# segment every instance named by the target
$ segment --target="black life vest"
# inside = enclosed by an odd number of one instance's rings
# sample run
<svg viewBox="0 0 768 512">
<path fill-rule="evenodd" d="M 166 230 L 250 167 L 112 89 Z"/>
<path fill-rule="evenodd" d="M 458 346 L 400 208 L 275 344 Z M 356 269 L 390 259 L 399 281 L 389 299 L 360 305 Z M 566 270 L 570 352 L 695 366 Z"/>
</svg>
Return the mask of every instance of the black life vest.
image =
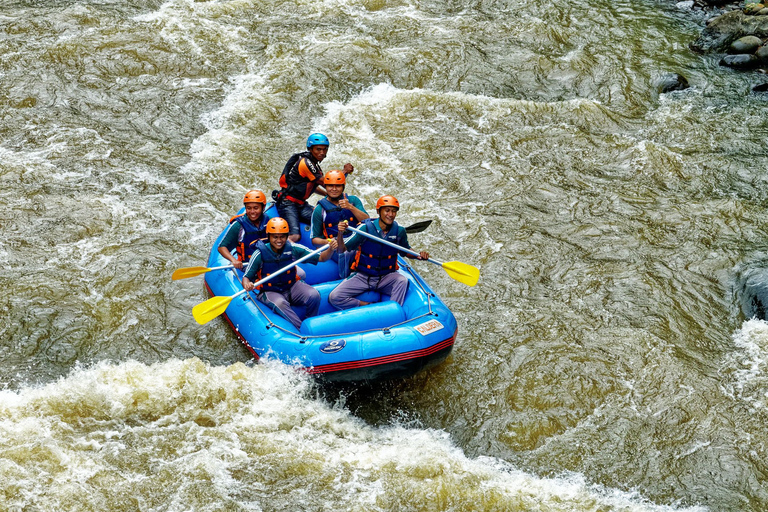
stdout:
<svg viewBox="0 0 768 512">
<path fill-rule="evenodd" d="M 323 174 L 319 164 L 314 158 L 309 151 L 306 151 L 292 155 L 286 164 L 279 180 L 282 198 L 289 200 L 302 206 L 313 192 L 316 186 L 320 184 Z M 315 179 L 313 180 L 301 175 L 300 166 L 305 166 L 307 171 L 314 175 Z"/>
<path fill-rule="evenodd" d="M 322 206 L 324 211 L 322 227 L 324 236 L 328 238 L 336 237 L 338 233 L 338 223 L 343 220 L 349 221 L 349 226 L 356 227 L 360 224 L 350 210 L 344 209 L 333 203 L 326 197 L 319 201 L 318 205 Z M 347 197 L 345 193 L 344 197 Z"/>
<path fill-rule="evenodd" d="M 389 246 L 370 239 L 366 237 L 358 248 L 354 261 L 351 266 L 352 270 L 371 276 L 382 276 L 396 271 L 400 268 L 397 263 L 398 250 Z M 401 245 L 405 242 L 400 235 L 400 231 L 397 223 L 394 221 L 384 240 Z M 366 219 L 363 223 L 366 227 L 366 232 L 374 236 L 381 238 L 379 230 L 375 227 L 374 223 L 378 223 L 378 219 Z"/>
<path fill-rule="evenodd" d="M 260 252 L 262 260 L 262 264 L 257 273 L 257 280 L 260 280 L 280 270 L 294 261 L 292 246 L 290 242 L 286 242 L 283 250 L 279 255 L 274 253 L 270 246 L 260 239 L 254 244 Z M 273 278 L 257 288 L 262 291 L 270 291 L 285 292 L 298 280 L 297 273 L 297 267 L 295 266 L 290 269 Z"/>
</svg>

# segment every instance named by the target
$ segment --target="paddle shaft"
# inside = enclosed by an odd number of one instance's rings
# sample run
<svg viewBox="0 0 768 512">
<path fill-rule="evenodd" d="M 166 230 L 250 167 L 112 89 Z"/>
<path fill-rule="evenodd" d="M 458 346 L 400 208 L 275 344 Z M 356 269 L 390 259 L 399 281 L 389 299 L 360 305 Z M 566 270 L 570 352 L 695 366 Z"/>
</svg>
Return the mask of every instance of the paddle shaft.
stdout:
<svg viewBox="0 0 768 512">
<path fill-rule="evenodd" d="M 234 268 L 234 265 L 230 265 L 232 264 L 228 265 L 213 267 L 209 267 L 208 270 L 209 271 L 224 269 L 229 269 Z M 244 263 L 244 264 L 245 265 L 247 262 Z"/>
<path fill-rule="evenodd" d="M 327 249 L 327 246 L 324 246 L 317 249 L 286 266 L 277 271 L 254 283 L 254 288 L 259 286 L 270 280 L 280 274 L 285 272 L 293 267 L 315 255 Z M 233 299 L 247 291 L 244 289 L 231 296 Z"/>
<path fill-rule="evenodd" d="M 193 308 L 193 315 L 198 323 L 202 325 L 225 312 L 232 300 L 245 293 L 245 288 L 231 296 L 218 296 L 212 297 L 204 302 L 197 305 Z M 321 247 L 290 264 L 254 283 L 254 287 L 258 286 L 268 281 L 274 277 L 286 271 L 320 252 L 326 250 L 328 247 Z"/>
<path fill-rule="evenodd" d="M 268 281 L 274 277 L 286 271 L 302 262 L 323 251 L 329 247 L 326 245 L 315 250 L 286 266 L 277 271 L 254 283 L 254 288 Z M 233 298 L 245 292 L 244 289 L 233 296 Z"/>
<path fill-rule="evenodd" d="M 412 255 L 418 257 L 421 255 L 416 252 L 398 245 L 368 233 L 359 229 L 348 226 L 347 229 L 353 231 L 353 232 L 376 241 Z M 441 267 L 445 264 L 437 260 L 431 258 L 426 260 Z"/>
<path fill-rule="evenodd" d="M 274 277 L 286 271 L 304 261 L 315 254 L 327 248 L 323 247 L 309 254 L 308 254 L 296 261 L 258 281 L 254 283 L 254 288 L 255 288 L 268 281 Z M 244 289 L 232 295 L 230 301 L 247 292 Z"/>
</svg>

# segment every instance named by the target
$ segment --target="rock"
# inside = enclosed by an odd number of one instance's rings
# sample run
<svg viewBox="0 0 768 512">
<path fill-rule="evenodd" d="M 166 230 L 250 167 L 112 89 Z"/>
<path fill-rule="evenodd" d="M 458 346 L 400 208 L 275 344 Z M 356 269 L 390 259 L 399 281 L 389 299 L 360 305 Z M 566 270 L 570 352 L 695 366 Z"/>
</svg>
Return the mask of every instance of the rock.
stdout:
<svg viewBox="0 0 768 512">
<path fill-rule="evenodd" d="M 759 84 L 753 87 L 752 90 L 754 92 L 768 92 L 768 83 L 762 83 L 764 84 Z"/>
<path fill-rule="evenodd" d="M 732 42 L 741 37 L 752 35 L 761 38 L 768 38 L 768 16 L 749 16 L 738 10 L 734 10 L 712 19 L 694 42 L 690 46 L 692 50 L 703 53 L 712 52 L 725 52 Z"/>
<path fill-rule="evenodd" d="M 764 62 L 768 62 L 768 45 L 766 46 L 760 46 L 755 53 L 755 56 L 759 59 Z"/>
<path fill-rule="evenodd" d="M 751 35 L 745 36 L 738 39 L 731 44 L 729 48 L 729 53 L 736 54 L 749 54 L 754 53 L 762 44 L 762 40 L 756 36 Z"/>
<path fill-rule="evenodd" d="M 655 83 L 658 92 L 662 94 L 689 88 L 689 84 L 686 78 L 681 75 L 674 73 L 669 73 L 659 78 Z"/>
<path fill-rule="evenodd" d="M 768 15 L 768 7 L 765 7 L 756 13 L 755 15 L 759 16 L 763 16 Z"/>
<path fill-rule="evenodd" d="M 725 66 L 737 69 L 754 69 L 760 64 L 760 60 L 754 54 L 737 54 L 735 55 L 727 55 L 721 59 L 719 63 L 721 66 Z"/>
<path fill-rule="evenodd" d="M 747 265 L 759 265 L 754 267 L 750 266 L 738 270 L 733 287 L 736 297 L 741 306 L 741 310 L 746 319 L 755 318 L 762 320 L 766 320 L 766 314 L 768 311 L 768 269 L 761 266 L 765 264 L 764 260 L 759 262 L 751 262 Z"/>
<path fill-rule="evenodd" d="M 755 15 L 761 10 L 766 7 L 764 4 L 760 3 L 747 3 L 742 11 L 746 14 L 751 15 Z"/>
<path fill-rule="evenodd" d="M 734 3 L 730 0 L 695 0 L 694 3 L 697 7 L 706 8 L 719 7 L 723 7 L 729 4 Z"/>
<path fill-rule="evenodd" d="M 739 38 L 730 44 L 732 45 L 728 49 L 728 53 L 754 53 L 764 41 L 758 37 L 752 36 L 745 36 Z"/>
</svg>

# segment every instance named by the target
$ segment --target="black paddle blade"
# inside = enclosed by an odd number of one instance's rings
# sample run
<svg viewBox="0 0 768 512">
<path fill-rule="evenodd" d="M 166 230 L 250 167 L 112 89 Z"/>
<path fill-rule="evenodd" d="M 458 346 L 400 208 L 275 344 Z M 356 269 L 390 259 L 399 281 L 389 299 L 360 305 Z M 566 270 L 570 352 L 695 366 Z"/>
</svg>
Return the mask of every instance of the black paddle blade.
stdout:
<svg viewBox="0 0 768 512">
<path fill-rule="evenodd" d="M 430 220 L 421 221 L 406 227 L 405 229 L 408 234 L 418 233 L 422 232 L 427 229 L 427 228 L 432 222 L 431 218 Z"/>
</svg>

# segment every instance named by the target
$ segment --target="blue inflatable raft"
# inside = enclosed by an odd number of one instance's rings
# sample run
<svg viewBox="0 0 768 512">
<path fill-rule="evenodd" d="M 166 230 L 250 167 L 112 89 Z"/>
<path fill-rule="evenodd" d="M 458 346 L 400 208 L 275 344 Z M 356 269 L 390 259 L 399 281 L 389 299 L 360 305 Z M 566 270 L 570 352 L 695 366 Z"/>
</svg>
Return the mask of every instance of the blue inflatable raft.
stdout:
<svg viewBox="0 0 768 512">
<path fill-rule="evenodd" d="M 398 257 L 399 272 L 408 278 L 409 286 L 403 306 L 376 292 L 366 292 L 359 298 L 372 304 L 343 311 L 336 310 L 328 302 L 328 295 L 340 281 L 337 262 L 327 261 L 315 265 L 299 264 L 306 273 L 305 281 L 319 291 L 322 299 L 318 315 L 304 320 L 299 331 L 287 320 L 256 299 L 256 292 L 246 293 L 232 300 L 223 316 L 255 358 L 270 357 L 300 368 L 327 381 L 367 381 L 407 377 L 443 361 L 451 352 L 457 333 L 457 322 L 451 312 L 407 261 L 414 261 Z M 205 286 L 210 296 L 230 296 L 242 290 L 242 271 L 230 269 L 206 272 Z M 219 254 L 217 248 L 226 228 L 213 244 L 208 261 L 208 267 L 226 266 L 230 263 Z M 312 250 L 309 225 L 301 225 L 301 243 Z M 277 208 L 273 205 L 265 212 L 269 218 L 277 216 Z M 304 318 L 303 308 L 294 308 L 300 317 Z"/>
</svg>

